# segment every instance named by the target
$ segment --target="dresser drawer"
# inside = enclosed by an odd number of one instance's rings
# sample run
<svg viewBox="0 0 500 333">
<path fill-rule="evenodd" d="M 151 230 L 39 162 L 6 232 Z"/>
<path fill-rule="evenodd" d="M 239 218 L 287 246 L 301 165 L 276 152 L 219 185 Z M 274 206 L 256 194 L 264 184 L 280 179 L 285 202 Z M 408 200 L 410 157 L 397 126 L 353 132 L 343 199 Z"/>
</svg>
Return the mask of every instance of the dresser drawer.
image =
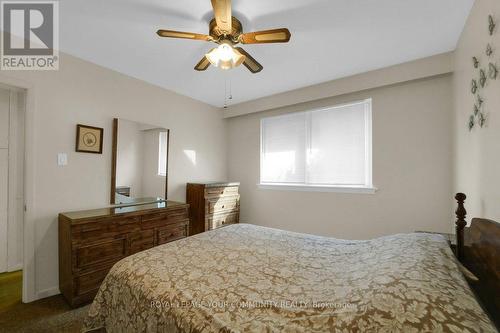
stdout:
<svg viewBox="0 0 500 333">
<path fill-rule="evenodd" d="M 206 221 L 208 230 L 210 230 L 218 228 L 223 226 L 232 224 L 239 223 L 239 212 L 237 211 L 235 212 L 226 213 L 220 214 L 210 215 L 206 217 Z"/>
<path fill-rule="evenodd" d="M 79 275 L 74 278 L 74 282 L 75 288 L 74 290 L 75 296 L 80 296 L 86 294 L 90 292 L 96 292 L 99 288 L 102 282 L 105 278 L 110 269 L 111 268 L 105 268 L 107 269 L 100 270 L 90 273 L 82 275 Z"/>
<path fill-rule="evenodd" d="M 123 217 L 119 217 L 115 217 L 108 219 L 104 220 L 100 223 L 104 223 L 108 225 L 108 232 L 113 233 L 126 233 L 139 230 L 140 228 L 140 216 Z"/>
<path fill-rule="evenodd" d="M 205 205 L 205 214 L 212 214 L 220 212 L 235 210 L 239 207 L 239 195 L 234 196 L 226 197 L 207 199 Z"/>
<path fill-rule="evenodd" d="M 125 237 L 122 238 L 109 240 L 86 246 L 78 247 L 74 250 L 74 268 L 80 269 L 100 263 L 107 262 L 115 262 L 127 255 L 127 241 Z"/>
<path fill-rule="evenodd" d="M 230 196 L 237 195 L 238 193 L 238 186 L 230 186 L 228 187 L 210 187 L 205 189 L 205 197 L 222 196 Z"/>
<path fill-rule="evenodd" d="M 150 229 L 163 226 L 168 223 L 167 222 L 167 213 L 154 213 L 156 214 L 152 214 L 144 215 L 141 220 L 141 229 Z"/>
<path fill-rule="evenodd" d="M 147 230 L 139 232 L 134 233 L 129 235 L 129 255 L 142 251 L 149 249 L 154 247 L 154 230 L 150 229 L 152 230 Z"/>
<path fill-rule="evenodd" d="M 90 239 L 96 239 L 106 237 L 108 234 L 108 226 L 106 222 L 91 222 L 93 223 L 88 223 L 77 225 L 72 226 L 71 229 L 72 239 L 75 241 L 86 241 Z"/>
<path fill-rule="evenodd" d="M 169 210 L 167 213 L 167 216 L 169 223 L 176 223 L 179 221 L 183 221 L 189 218 L 189 211 L 187 208 L 183 207 L 181 208 Z"/>
<path fill-rule="evenodd" d="M 101 219 L 86 223 L 75 225 L 71 227 L 72 241 L 75 244 L 92 242 L 107 238 L 111 239 L 125 233 L 139 229 L 139 225 L 140 217 L 115 217 L 113 218 Z"/>
<path fill-rule="evenodd" d="M 163 228 L 156 231 L 156 245 L 164 244 L 170 242 L 187 237 L 187 221 L 183 224 L 179 224 Z"/>
</svg>

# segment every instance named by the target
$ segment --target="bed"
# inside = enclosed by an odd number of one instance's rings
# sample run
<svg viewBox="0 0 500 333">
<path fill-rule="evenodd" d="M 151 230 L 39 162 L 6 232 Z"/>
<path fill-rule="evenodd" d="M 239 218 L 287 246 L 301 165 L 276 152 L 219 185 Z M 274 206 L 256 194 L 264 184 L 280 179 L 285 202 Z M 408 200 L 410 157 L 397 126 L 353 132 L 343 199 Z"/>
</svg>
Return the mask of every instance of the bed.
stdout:
<svg viewBox="0 0 500 333">
<path fill-rule="evenodd" d="M 245 224 L 239 224 L 207 232 L 132 255 L 115 264 L 104 281 L 91 307 L 83 328 L 84 332 L 104 329 L 108 332 L 339 332 L 365 331 L 388 332 L 497 332 L 458 268 L 456 259 L 444 237 L 433 234 L 401 234 L 365 241 L 348 241 L 289 232 Z"/>
</svg>

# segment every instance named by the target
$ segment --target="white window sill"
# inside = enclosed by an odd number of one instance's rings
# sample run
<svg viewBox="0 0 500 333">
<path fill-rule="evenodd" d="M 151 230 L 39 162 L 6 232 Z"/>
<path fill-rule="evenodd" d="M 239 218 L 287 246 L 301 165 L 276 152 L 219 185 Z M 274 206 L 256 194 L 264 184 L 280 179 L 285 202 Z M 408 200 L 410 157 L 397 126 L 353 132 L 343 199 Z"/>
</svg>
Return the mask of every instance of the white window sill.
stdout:
<svg viewBox="0 0 500 333">
<path fill-rule="evenodd" d="M 378 189 L 374 187 L 354 186 L 341 186 L 319 185 L 307 185 L 289 184 L 267 183 L 261 183 L 257 184 L 258 188 L 265 190 L 295 191 L 316 192 L 327 192 L 342 193 L 365 194 L 374 194 Z"/>
</svg>

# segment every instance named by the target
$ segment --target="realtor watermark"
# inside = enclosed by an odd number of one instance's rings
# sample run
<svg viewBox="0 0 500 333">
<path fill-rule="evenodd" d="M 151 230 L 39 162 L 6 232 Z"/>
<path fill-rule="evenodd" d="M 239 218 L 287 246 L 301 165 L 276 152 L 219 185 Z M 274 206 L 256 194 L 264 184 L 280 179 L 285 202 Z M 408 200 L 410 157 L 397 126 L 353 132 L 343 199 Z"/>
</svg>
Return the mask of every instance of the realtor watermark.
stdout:
<svg viewBox="0 0 500 333">
<path fill-rule="evenodd" d="M 1 42 L 0 67 L 1 70 L 58 70 L 59 66 L 59 14 L 58 1 L 0 1 L 1 12 L 0 16 L 1 18 L 2 38 Z"/>
<path fill-rule="evenodd" d="M 350 303 L 324 302 L 326 301 L 299 301 L 281 300 L 277 301 L 273 300 L 251 301 L 236 302 L 220 301 L 185 301 L 179 302 L 175 301 L 153 300 L 150 304 L 151 308 L 163 309 L 172 308 L 207 308 L 231 310 L 240 309 L 255 309 L 270 308 L 293 309 L 306 309 L 329 310 L 337 313 L 350 312 L 354 312 L 358 311 L 357 305 Z"/>
</svg>

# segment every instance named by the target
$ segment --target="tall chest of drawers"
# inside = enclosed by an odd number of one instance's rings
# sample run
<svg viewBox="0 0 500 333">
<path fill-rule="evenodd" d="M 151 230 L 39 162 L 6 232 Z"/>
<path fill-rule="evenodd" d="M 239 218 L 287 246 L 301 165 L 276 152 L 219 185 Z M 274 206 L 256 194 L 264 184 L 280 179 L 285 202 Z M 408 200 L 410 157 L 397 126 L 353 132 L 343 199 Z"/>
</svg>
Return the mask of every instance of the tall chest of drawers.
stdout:
<svg viewBox="0 0 500 333">
<path fill-rule="evenodd" d="M 208 182 L 206 183 L 188 183 L 186 193 L 186 201 L 190 206 L 190 235 L 196 234 L 231 224 L 239 223 L 240 207 L 239 182 Z"/>
<path fill-rule="evenodd" d="M 92 301 L 96 294 L 103 280 L 113 265 L 124 257 L 156 246 L 187 237 L 189 228 L 189 205 L 168 201 L 165 202 L 124 207 L 116 207 L 59 214 L 59 281 L 60 291 L 71 306 L 77 306 Z"/>
</svg>

